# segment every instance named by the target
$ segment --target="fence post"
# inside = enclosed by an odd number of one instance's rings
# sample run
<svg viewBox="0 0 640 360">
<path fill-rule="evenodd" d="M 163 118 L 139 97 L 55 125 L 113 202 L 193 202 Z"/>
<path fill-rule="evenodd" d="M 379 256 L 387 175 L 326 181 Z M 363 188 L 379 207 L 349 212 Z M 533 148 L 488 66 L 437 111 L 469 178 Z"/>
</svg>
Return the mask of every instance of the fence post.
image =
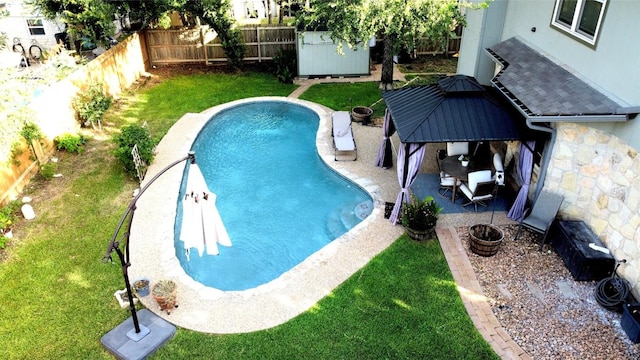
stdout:
<svg viewBox="0 0 640 360">
<path fill-rule="evenodd" d="M 207 65 L 208 65 L 208 53 L 206 45 L 204 40 L 203 27 L 201 27 L 203 26 L 199 27 L 199 31 L 200 41 L 203 48 L 204 60 L 204 64 Z"/>
<path fill-rule="evenodd" d="M 261 62 L 262 60 L 261 51 L 260 28 L 259 26 L 256 27 L 257 43 L 257 48 L 258 62 Z"/>
</svg>

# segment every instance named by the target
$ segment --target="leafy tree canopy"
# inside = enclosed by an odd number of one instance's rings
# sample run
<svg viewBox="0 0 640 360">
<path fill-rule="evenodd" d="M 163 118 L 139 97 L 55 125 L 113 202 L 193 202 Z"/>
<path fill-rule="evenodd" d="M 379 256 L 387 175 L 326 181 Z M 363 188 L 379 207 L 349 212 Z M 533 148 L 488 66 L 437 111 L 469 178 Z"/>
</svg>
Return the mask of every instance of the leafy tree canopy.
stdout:
<svg viewBox="0 0 640 360">
<path fill-rule="evenodd" d="M 41 13 L 45 18 L 53 20 L 58 19 L 66 25 L 68 34 L 75 39 L 80 39 L 84 38 L 93 42 L 104 44 L 109 36 L 113 35 L 115 30 L 113 19 L 115 8 L 111 2 L 100 0 L 30 0 L 28 3 Z"/>
<path fill-rule="evenodd" d="M 200 17 L 202 21 L 210 26 L 218 33 L 229 65 L 235 68 L 240 68 L 246 49 L 243 42 L 242 36 L 238 29 L 234 27 L 235 22 L 230 13 L 230 0 L 187 0 L 182 8 L 185 11 Z"/>
<path fill-rule="evenodd" d="M 345 43 L 350 47 L 359 46 L 366 46 L 366 40 L 374 36 L 382 36 L 385 42 L 381 86 L 387 88 L 392 82 L 392 56 L 403 48 L 410 49 L 414 48 L 416 42 L 424 36 L 443 45 L 459 24 L 464 24 L 464 17 L 461 11 L 462 7 L 472 7 L 467 3 L 462 3 L 457 0 L 318 0 L 313 2 L 311 7 L 307 7 L 299 19 L 299 23 L 306 28 L 324 25 L 330 33 L 330 37 L 337 43 L 340 49 Z M 488 6 L 484 3 L 478 6 Z"/>
<path fill-rule="evenodd" d="M 130 1 L 109 1 L 114 4 L 116 14 L 120 17 L 127 17 L 131 23 L 138 24 L 140 28 L 155 27 L 167 27 L 170 22 L 168 15 L 170 11 L 180 9 L 186 0 L 134 0 Z"/>
<path fill-rule="evenodd" d="M 234 21 L 230 15 L 230 0 L 121 0 L 28 0 L 46 19 L 58 19 L 66 24 L 69 35 L 75 39 L 86 39 L 92 42 L 106 45 L 108 38 L 114 35 L 115 29 L 113 22 L 114 16 L 127 17 L 130 23 L 141 29 L 157 26 L 168 23 L 168 14 L 171 10 L 186 13 L 199 17 L 216 31 L 222 40 L 223 48 L 230 64 L 237 68 L 243 59 L 245 50 L 241 35 L 238 30 L 234 28 Z"/>
</svg>

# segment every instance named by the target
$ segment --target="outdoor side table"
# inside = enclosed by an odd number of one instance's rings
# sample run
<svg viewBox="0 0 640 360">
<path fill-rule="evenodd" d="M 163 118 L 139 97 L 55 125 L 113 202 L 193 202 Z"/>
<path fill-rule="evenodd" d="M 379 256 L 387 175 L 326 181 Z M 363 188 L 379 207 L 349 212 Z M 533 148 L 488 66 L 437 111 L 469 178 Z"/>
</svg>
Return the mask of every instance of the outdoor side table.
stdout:
<svg viewBox="0 0 640 360">
<path fill-rule="evenodd" d="M 552 225 L 550 236 L 552 245 L 560 256 L 576 281 L 583 281 L 600 280 L 611 275 L 614 269 L 615 264 L 615 260 L 612 255 L 592 248 L 588 245 L 592 243 L 598 247 L 605 247 L 598 237 L 593 233 L 583 221 L 557 221 Z"/>
</svg>

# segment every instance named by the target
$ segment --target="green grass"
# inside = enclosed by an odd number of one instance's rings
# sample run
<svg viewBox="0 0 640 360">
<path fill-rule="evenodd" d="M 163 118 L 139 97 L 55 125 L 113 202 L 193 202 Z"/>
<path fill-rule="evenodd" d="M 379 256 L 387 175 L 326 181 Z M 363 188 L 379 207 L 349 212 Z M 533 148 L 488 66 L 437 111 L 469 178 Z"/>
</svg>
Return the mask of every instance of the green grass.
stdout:
<svg viewBox="0 0 640 360">
<path fill-rule="evenodd" d="M 489 346 L 475 330 L 463 307 L 440 247 L 436 241 L 420 243 L 403 236 L 309 311 L 284 324 L 272 329 L 248 334 L 217 336 L 182 332 L 156 355 L 161 359 L 171 359 L 178 355 L 200 354 L 201 358 L 232 359 L 242 358 L 259 359 L 485 359 L 496 358 Z"/>
<path fill-rule="evenodd" d="M 14 230 L 18 239 L 8 245 L 0 271 L 0 359 L 112 359 L 100 344 L 100 338 L 129 316 L 128 309 L 120 309 L 112 294 L 123 286 L 120 265 L 100 262 L 112 234 L 137 184 L 125 177 L 112 155 L 113 144 L 97 135 L 87 143 L 87 151 L 80 155 L 60 153 L 56 170 L 64 175 L 36 185 L 29 191 L 37 217 L 29 223 L 21 222 Z M 273 329 L 238 335 L 209 335 L 182 329 L 152 358 L 290 359 L 313 358 L 347 359 L 380 358 L 489 359 L 497 358 L 488 345 L 476 331 L 463 307 L 438 242 L 416 243 L 402 236 L 398 241 L 311 309 L 292 320 Z M 250 73 L 241 75 L 211 75 L 179 76 L 120 100 L 120 105 L 108 114 L 110 125 L 116 128 L 131 122 L 147 122 L 155 135 L 163 133 L 186 112 L 198 112 L 215 105 L 247 96 L 286 95 L 295 89 L 293 85 L 282 85 L 269 75 Z M 334 88 L 327 87 L 322 101 L 331 108 L 347 110 L 351 105 L 343 99 L 351 97 L 354 104 L 369 104 L 380 95 L 374 84 L 364 85 L 361 96 L 350 86 L 340 84 Z"/>
<path fill-rule="evenodd" d="M 374 116 L 383 116 L 385 107 L 384 101 L 379 101 L 382 97 L 382 93 L 378 88 L 378 82 L 356 82 L 354 83 L 326 83 L 313 85 L 300 96 L 300 99 L 306 100 L 318 103 L 338 111 L 349 111 L 356 106 L 368 106 L 374 109 Z"/>
<path fill-rule="evenodd" d="M 118 115 L 121 121 L 140 123 L 140 125 L 146 121 L 153 136 L 161 138 L 175 122 L 187 112 L 198 113 L 211 107 L 244 98 L 260 96 L 288 96 L 298 85 L 278 83 L 271 74 L 250 72 L 236 74 L 200 74 L 188 76 L 182 75 L 174 77 L 144 92 L 134 94 L 132 99 L 126 101 L 131 103 L 124 107 Z"/>
</svg>

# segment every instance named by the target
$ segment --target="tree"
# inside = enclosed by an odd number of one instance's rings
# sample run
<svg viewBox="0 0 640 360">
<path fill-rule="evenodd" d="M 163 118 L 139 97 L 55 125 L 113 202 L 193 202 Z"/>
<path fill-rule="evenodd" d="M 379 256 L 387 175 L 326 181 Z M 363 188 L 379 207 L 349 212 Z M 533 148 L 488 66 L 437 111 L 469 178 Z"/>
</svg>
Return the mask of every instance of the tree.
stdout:
<svg viewBox="0 0 640 360">
<path fill-rule="evenodd" d="M 245 49 L 240 31 L 234 27 L 234 21 L 230 15 L 230 0 L 124 0 L 119 1 L 109 0 L 28 0 L 30 4 L 46 18 L 52 20 L 57 19 L 66 24 L 66 30 L 70 36 L 76 39 L 84 39 L 96 43 L 108 45 L 107 39 L 114 34 L 115 28 L 113 23 L 114 15 L 127 16 L 132 24 L 136 24 L 136 28 L 142 29 L 155 26 L 168 19 L 167 15 L 169 11 L 187 12 L 199 17 L 217 32 L 230 65 L 239 68 L 244 57 Z"/>
<path fill-rule="evenodd" d="M 149 27 L 169 27 L 164 24 L 170 22 L 168 15 L 171 10 L 180 8 L 185 0 L 147 0 L 143 1 L 137 0 L 130 0 L 126 1 L 110 1 L 114 3 L 116 13 L 122 20 L 127 18 L 134 29 L 143 29 Z"/>
<path fill-rule="evenodd" d="M 438 42 L 443 46 L 447 37 L 452 34 L 458 24 L 464 24 L 464 17 L 461 11 L 461 7 L 471 7 L 471 5 L 454 0 L 318 0 L 313 2 L 311 7 L 307 6 L 299 20 L 304 28 L 324 26 L 329 30 L 331 39 L 337 43 L 340 50 L 345 44 L 351 48 L 368 45 L 366 40 L 376 36 L 382 36 L 384 47 L 380 89 L 392 89 L 393 75 L 393 54 L 398 52 L 402 49 L 410 49 L 414 48 L 416 41 L 423 37 L 427 37 Z"/>
<path fill-rule="evenodd" d="M 114 8 L 110 2 L 103 0 L 31 0 L 28 2 L 46 18 L 52 20 L 58 19 L 66 25 L 66 30 L 69 35 L 76 40 L 76 48 L 79 50 L 81 39 L 104 45 L 108 45 L 108 38 L 113 35 L 115 31 L 115 27 L 113 23 Z"/>
<path fill-rule="evenodd" d="M 234 21 L 230 15 L 230 1 L 226 0 L 187 0 L 183 6 L 183 10 L 189 12 L 198 17 L 216 31 L 222 43 L 222 47 L 226 55 L 228 64 L 235 68 L 239 68 L 242 64 L 246 48 L 245 48 L 242 36 L 239 30 L 234 25 Z"/>
</svg>

